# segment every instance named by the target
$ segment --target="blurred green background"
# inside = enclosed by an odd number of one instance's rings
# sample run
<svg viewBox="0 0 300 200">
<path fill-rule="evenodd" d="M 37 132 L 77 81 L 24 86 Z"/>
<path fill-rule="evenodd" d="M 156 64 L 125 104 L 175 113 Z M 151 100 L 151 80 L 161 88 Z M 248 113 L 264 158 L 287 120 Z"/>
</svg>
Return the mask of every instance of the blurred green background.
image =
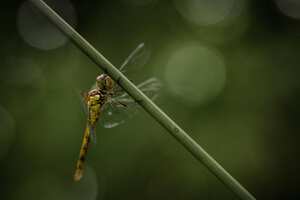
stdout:
<svg viewBox="0 0 300 200">
<path fill-rule="evenodd" d="M 300 2 L 296 0 L 185 0 L 127 0 L 111 1 L 89 0 L 47 0 L 55 9 L 114 64 L 118 67 L 126 57 L 139 43 L 144 42 L 150 56 L 145 65 L 134 73 L 127 75 L 136 83 L 153 76 L 158 77 L 163 84 L 157 104 L 167 113 L 252 193 L 259 199 L 299 199 L 300 169 L 299 155 L 300 73 Z M 77 91 L 88 90 L 101 71 L 84 55 L 39 14 L 27 1 L 7 1 L 2 3 L 0 15 L 1 25 L 0 112 L 0 155 L 1 199 L 75 200 L 86 199 L 92 200 L 125 199 L 237 199 L 234 195 L 188 153 L 156 122 L 141 109 L 121 126 L 111 129 L 97 127 L 97 144 L 92 146 L 89 152 L 85 177 L 78 183 L 73 183 L 72 178 L 85 124 L 85 116 Z"/>
</svg>

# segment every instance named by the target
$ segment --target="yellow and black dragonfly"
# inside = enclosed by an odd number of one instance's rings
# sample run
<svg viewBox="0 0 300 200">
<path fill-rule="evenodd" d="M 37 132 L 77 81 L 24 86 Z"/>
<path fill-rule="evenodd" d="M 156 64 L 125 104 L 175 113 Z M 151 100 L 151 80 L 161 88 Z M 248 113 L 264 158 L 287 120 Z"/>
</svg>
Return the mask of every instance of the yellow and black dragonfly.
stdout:
<svg viewBox="0 0 300 200">
<path fill-rule="evenodd" d="M 137 105 L 135 101 L 114 82 L 113 79 L 106 74 L 101 74 L 97 76 L 95 85 L 86 93 L 82 95 L 84 105 L 86 109 L 87 117 L 86 127 L 84 132 L 82 144 L 80 149 L 79 158 L 77 161 L 74 176 L 74 181 L 78 181 L 83 177 L 83 172 L 84 164 L 91 139 L 92 138 L 96 140 L 95 128 L 98 121 L 100 120 L 105 128 L 112 128 L 117 126 L 125 122 L 126 117 L 125 116 L 131 114 L 127 112 L 133 112 L 133 108 Z M 157 92 L 161 85 L 158 79 L 152 77 L 144 81 L 137 86 L 142 91 L 149 97 L 153 99 L 157 97 Z M 144 44 L 142 43 L 131 53 L 123 63 L 119 69 L 124 72 L 128 65 L 135 63 L 140 60 L 146 60 Z"/>
</svg>

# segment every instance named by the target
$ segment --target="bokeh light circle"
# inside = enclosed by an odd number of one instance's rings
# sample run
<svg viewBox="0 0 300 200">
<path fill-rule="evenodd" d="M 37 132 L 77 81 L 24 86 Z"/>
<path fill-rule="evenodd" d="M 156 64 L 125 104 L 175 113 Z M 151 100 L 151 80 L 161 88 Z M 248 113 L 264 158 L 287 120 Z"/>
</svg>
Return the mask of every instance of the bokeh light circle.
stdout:
<svg viewBox="0 0 300 200">
<path fill-rule="evenodd" d="M 67 43 L 68 39 L 48 20 L 29 2 L 27 1 L 20 6 L 17 19 L 17 24 L 20 35 L 25 42 L 31 46 L 40 49 L 45 50 L 49 50 L 57 48 L 62 46 Z M 57 12 L 70 24 L 74 27 L 76 24 L 76 13 L 74 8 L 69 0 L 51 0 L 46 2 Z"/>
<path fill-rule="evenodd" d="M 298 0 L 275 0 L 276 4 L 279 9 L 283 14 L 292 18 L 299 19 L 300 19 L 300 1 Z"/>
<path fill-rule="evenodd" d="M 212 25 L 222 22 L 230 18 L 236 14 L 237 9 L 235 9 L 238 2 L 237 0 L 184 0 L 186 1 L 178 0 L 174 0 L 175 6 L 178 11 L 183 18 L 184 18 L 188 21 L 194 24 L 203 26 Z"/>
<path fill-rule="evenodd" d="M 12 115 L 4 108 L 0 105 L 0 147 L 0 159 L 6 155 L 9 150 L 9 149 L 15 138 L 15 121 Z"/>
<path fill-rule="evenodd" d="M 72 191 L 70 191 L 69 197 L 70 199 L 79 200 L 95 200 L 99 197 L 103 197 L 105 192 L 105 185 L 102 183 L 99 185 L 96 173 L 93 168 L 92 168 L 87 165 L 86 165 L 84 170 L 84 175 L 80 181 L 80 182 L 73 183 L 72 188 L 71 186 Z"/>
<path fill-rule="evenodd" d="M 98 185 L 96 177 L 93 170 L 90 168 L 86 168 L 85 175 L 80 182 L 74 182 L 71 177 L 62 176 L 58 174 L 51 171 L 35 172 L 31 172 L 30 176 L 24 178 L 17 188 L 15 199 L 24 199 L 25 196 L 27 200 L 28 199 L 51 200 L 63 200 L 67 199 L 78 200 L 96 200 L 98 196 Z"/>
<path fill-rule="evenodd" d="M 224 60 L 218 51 L 204 46 L 198 45 L 190 45 L 188 46 L 184 46 L 175 51 L 171 56 L 167 64 L 165 72 L 165 77 L 167 84 L 167 86 L 170 92 L 186 102 L 193 105 L 203 104 L 215 97 L 221 92 L 224 87 L 226 78 L 226 72 Z"/>
<path fill-rule="evenodd" d="M 9 66 L 0 75 L 0 80 L 7 84 L 15 86 L 19 86 L 21 87 L 28 86 L 32 86 L 39 87 L 44 82 L 45 78 L 41 66 L 33 60 L 28 58 L 12 56 L 5 61 L 4 61 L 7 66 Z"/>
</svg>

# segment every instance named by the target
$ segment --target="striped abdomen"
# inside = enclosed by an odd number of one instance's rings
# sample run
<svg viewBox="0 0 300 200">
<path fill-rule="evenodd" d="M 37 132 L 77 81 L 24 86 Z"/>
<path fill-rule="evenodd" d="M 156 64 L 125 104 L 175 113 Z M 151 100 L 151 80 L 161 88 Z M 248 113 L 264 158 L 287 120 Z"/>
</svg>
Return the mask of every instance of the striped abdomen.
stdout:
<svg viewBox="0 0 300 200">
<path fill-rule="evenodd" d="M 88 125 L 87 125 L 85 129 L 85 130 L 81 147 L 80 151 L 79 158 L 77 161 L 76 166 L 74 177 L 75 182 L 76 181 L 78 181 L 82 178 L 83 172 L 84 162 L 86 158 L 87 153 L 90 143 L 90 129 Z"/>
</svg>

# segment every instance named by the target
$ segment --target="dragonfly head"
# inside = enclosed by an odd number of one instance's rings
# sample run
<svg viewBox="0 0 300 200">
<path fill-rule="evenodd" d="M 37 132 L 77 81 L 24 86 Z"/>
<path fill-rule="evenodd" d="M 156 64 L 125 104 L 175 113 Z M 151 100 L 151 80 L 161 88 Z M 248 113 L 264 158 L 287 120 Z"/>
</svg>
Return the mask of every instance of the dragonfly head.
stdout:
<svg viewBox="0 0 300 200">
<path fill-rule="evenodd" d="M 96 79 L 96 83 L 98 88 L 104 90 L 108 90 L 106 91 L 112 90 L 114 86 L 114 82 L 111 78 L 111 77 L 106 74 L 103 74 L 99 75 Z"/>
</svg>

